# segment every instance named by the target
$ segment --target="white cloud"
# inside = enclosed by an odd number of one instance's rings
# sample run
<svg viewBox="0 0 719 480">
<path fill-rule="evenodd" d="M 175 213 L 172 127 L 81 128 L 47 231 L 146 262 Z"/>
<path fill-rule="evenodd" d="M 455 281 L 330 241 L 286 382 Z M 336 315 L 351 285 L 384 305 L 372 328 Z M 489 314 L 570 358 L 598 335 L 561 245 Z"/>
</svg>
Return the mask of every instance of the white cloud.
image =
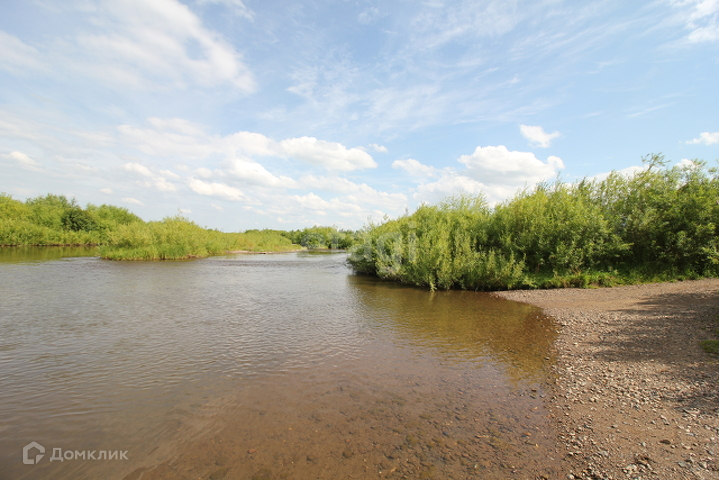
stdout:
<svg viewBox="0 0 719 480">
<path fill-rule="evenodd" d="M 719 143 L 719 132 L 715 132 L 711 133 L 707 132 L 702 132 L 699 137 L 686 142 L 688 144 L 699 144 L 710 145 L 714 144 Z"/>
<path fill-rule="evenodd" d="M 432 203 L 436 203 L 449 196 L 461 193 L 476 195 L 482 194 L 491 204 L 509 198 L 519 190 L 555 176 L 559 168 L 564 168 L 563 160 L 551 155 L 545 164 L 529 152 L 510 151 L 504 146 L 499 146 L 477 147 L 472 155 L 462 155 L 458 161 L 466 166 L 465 170 L 458 172 L 447 168 L 440 171 L 415 161 L 398 164 L 396 168 L 432 172 L 440 177 L 435 181 L 418 184 L 413 196 L 415 200 Z"/>
<path fill-rule="evenodd" d="M 477 147 L 472 155 L 464 155 L 459 158 L 459 162 L 467 166 L 467 173 L 473 178 L 490 185 L 511 185 L 534 184 L 548 179 L 556 175 L 559 169 L 564 168 L 563 162 L 559 157 L 553 156 L 548 157 L 547 164 L 541 161 L 531 152 L 510 151 L 503 145 L 497 146 Z"/>
<path fill-rule="evenodd" d="M 378 166 L 369 154 L 357 148 L 348 148 L 338 143 L 319 140 L 313 137 L 301 137 L 283 140 L 278 144 L 285 155 L 305 161 L 311 164 L 324 167 L 329 170 L 350 171 L 358 169 L 373 168 Z"/>
<path fill-rule="evenodd" d="M 137 205 L 144 206 L 144 203 L 136 199 L 131 197 L 126 197 L 128 198 L 122 198 L 122 201 L 126 203 L 133 204 Z"/>
<path fill-rule="evenodd" d="M 304 209 L 308 209 L 322 211 L 331 207 L 331 203 L 323 199 L 314 193 L 311 192 L 305 195 L 294 195 L 289 197 L 298 204 L 297 205 Z"/>
<path fill-rule="evenodd" d="M 269 157 L 292 158 L 335 171 L 349 171 L 358 169 L 373 168 L 377 166 L 372 156 L 358 148 L 348 148 L 339 143 L 329 142 L 312 137 L 290 138 L 277 142 L 259 133 L 247 132 L 239 132 L 222 137 L 208 135 L 202 126 L 180 119 L 167 119 L 151 118 L 147 120 L 154 128 L 140 128 L 128 125 L 119 125 L 118 130 L 123 136 L 125 141 L 148 155 L 168 157 L 182 157 L 192 159 L 206 159 L 214 155 L 222 155 L 233 165 L 232 169 L 235 174 L 255 182 L 269 186 L 291 186 L 291 180 L 287 177 L 277 177 L 271 174 L 262 166 L 247 157 Z"/>
<path fill-rule="evenodd" d="M 550 147 L 552 140 L 561 136 L 559 132 L 554 132 L 550 134 L 546 133 L 541 126 L 536 126 L 520 125 L 520 131 L 523 136 L 530 141 L 533 145 L 545 148 Z"/>
<path fill-rule="evenodd" d="M 143 176 L 149 177 L 153 177 L 154 175 L 148 168 L 144 166 L 137 163 L 127 163 L 122 166 L 123 169 L 127 171 L 139 174 Z"/>
<path fill-rule="evenodd" d="M 218 144 L 213 145 L 213 140 L 201 131 L 190 134 L 183 132 L 179 132 L 175 129 L 166 130 L 159 126 L 155 128 L 144 129 L 126 125 L 121 125 L 117 128 L 123 137 L 123 142 L 138 149 L 144 153 L 149 155 L 167 157 L 181 157 L 193 159 L 205 158 L 222 149 Z"/>
<path fill-rule="evenodd" d="M 146 186 L 151 186 L 162 192 L 167 192 L 176 191 L 177 187 L 173 184 L 169 182 L 163 177 L 156 177 L 150 182 L 146 182 Z"/>
<path fill-rule="evenodd" d="M 344 194 L 342 201 L 353 204 L 370 204 L 379 206 L 391 210 L 398 210 L 402 208 L 406 205 L 407 199 L 405 195 L 401 193 L 391 193 L 378 191 L 365 183 L 359 184 L 351 181 L 347 179 L 335 176 L 331 177 L 306 175 L 300 178 L 300 185 L 305 188 Z"/>
<path fill-rule="evenodd" d="M 137 163 L 128 163 L 121 166 L 125 170 L 134 173 L 146 178 L 148 179 L 137 183 L 145 188 L 154 188 L 162 192 L 169 192 L 176 191 L 177 187 L 162 176 L 154 174 L 149 168 Z M 179 178 L 176 174 L 175 176 Z"/>
<path fill-rule="evenodd" d="M 191 178 L 188 183 L 188 184 L 192 190 L 201 195 L 216 197 L 233 201 L 242 201 L 246 199 L 242 192 L 238 189 L 225 184 L 213 182 L 209 183 L 195 178 Z"/>
<path fill-rule="evenodd" d="M 230 166 L 226 171 L 234 177 L 246 183 L 260 186 L 276 188 L 296 188 L 297 184 L 294 180 L 286 176 L 276 176 L 267 171 L 263 166 L 256 162 L 243 159 L 235 159 L 229 162 Z"/>
<path fill-rule="evenodd" d="M 689 32 L 686 38 L 690 43 L 710 42 L 719 40 L 719 1 L 715 0 L 671 0 L 670 3 L 674 6 L 683 10 L 681 16 L 686 28 Z"/>
<path fill-rule="evenodd" d="M 201 167 L 196 169 L 194 172 L 197 176 L 207 179 L 211 178 L 213 175 L 213 171 L 207 168 Z"/>
<path fill-rule="evenodd" d="M 434 204 L 449 196 L 461 193 L 473 195 L 486 194 L 486 185 L 466 176 L 457 174 L 453 172 L 445 172 L 440 179 L 434 182 L 419 185 L 414 195 L 415 200 L 426 202 Z"/>
<path fill-rule="evenodd" d="M 169 170 L 160 170 L 160 174 L 164 176 L 169 177 L 175 180 L 179 180 L 181 177 L 177 174 Z"/>
<path fill-rule="evenodd" d="M 36 169 L 42 165 L 30 157 L 28 155 L 18 151 L 13 151 L 8 154 L 0 154 L 0 158 L 4 158 L 18 163 L 22 166 L 34 170 L 38 170 Z"/>
<path fill-rule="evenodd" d="M 224 142 L 227 146 L 228 150 L 235 154 L 239 153 L 250 156 L 272 156 L 277 155 L 277 145 L 273 140 L 261 134 L 257 133 L 243 131 L 227 136 Z"/>
<path fill-rule="evenodd" d="M 103 188 L 99 190 L 101 193 L 108 194 L 109 195 L 113 193 L 113 190 L 110 188 Z"/>
<path fill-rule="evenodd" d="M 392 167 L 396 169 L 401 169 L 413 176 L 418 177 L 434 177 L 438 175 L 437 169 L 431 166 L 425 165 L 418 161 L 410 158 L 411 159 L 399 160 L 393 161 Z"/>
<path fill-rule="evenodd" d="M 124 90 L 133 88 L 154 90 L 171 88 L 184 89 L 194 86 L 205 87 L 230 86 L 234 91 L 246 94 L 256 90 L 256 80 L 243 62 L 241 54 L 226 40 L 216 32 L 205 27 L 199 17 L 178 0 L 107 0 L 95 3 L 87 10 L 72 4 L 64 6 L 68 10 L 74 9 L 79 23 L 73 27 L 73 35 L 51 37 L 42 45 L 28 46 L 12 35 L 0 31 L 0 65 L 17 73 L 25 69 L 42 69 L 55 75 L 59 72 L 79 73 Z M 237 0 L 222 0 L 238 7 L 242 3 Z"/>
<path fill-rule="evenodd" d="M 148 117 L 147 122 L 158 130 L 177 133 L 190 136 L 201 136 L 205 134 L 203 126 L 181 118 L 168 118 Z"/>
<path fill-rule="evenodd" d="M 381 153 L 387 153 L 388 151 L 389 150 L 385 147 L 377 144 L 370 144 L 369 146 L 375 151 Z"/>
<path fill-rule="evenodd" d="M 23 74 L 40 69 L 42 65 L 41 61 L 38 59 L 39 53 L 37 49 L 24 43 L 20 39 L 1 30 L 0 31 L 0 68 L 16 74 Z"/>
</svg>

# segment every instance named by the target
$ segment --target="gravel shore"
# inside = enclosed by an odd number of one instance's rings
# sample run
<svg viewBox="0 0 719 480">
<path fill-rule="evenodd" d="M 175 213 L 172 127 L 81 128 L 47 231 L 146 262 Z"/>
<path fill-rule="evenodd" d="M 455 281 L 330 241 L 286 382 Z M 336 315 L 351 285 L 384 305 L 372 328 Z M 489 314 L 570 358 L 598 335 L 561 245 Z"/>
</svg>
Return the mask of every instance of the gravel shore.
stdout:
<svg viewBox="0 0 719 480">
<path fill-rule="evenodd" d="M 498 292 L 501 297 L 538 306 L 558 321 L 561 329 L 556 345 L 557 360 L 550 408 L 557 422 L 571 470 L 568 479 L 719 479 L 719 362 L 716 356 L 704 352 L 698 342 L 715 338 L 719 308 L 719 279 L 704 280 L 598 289 L 574 289 Z"/>
</svg>

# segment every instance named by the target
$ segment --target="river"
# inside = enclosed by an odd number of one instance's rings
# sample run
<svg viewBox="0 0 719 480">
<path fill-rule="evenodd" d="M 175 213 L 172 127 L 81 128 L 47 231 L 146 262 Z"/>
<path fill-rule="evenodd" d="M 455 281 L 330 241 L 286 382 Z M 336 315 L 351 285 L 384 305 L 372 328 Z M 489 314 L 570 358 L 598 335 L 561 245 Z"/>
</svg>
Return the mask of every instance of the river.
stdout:
<svg viewBox="0 0 719 480">
<path fill-rule="evenodd" d="M 229 255 L 182 262 L 113 262 L 99 259 L 91 248 L 0 248 L 0 479 L 135 479 L 426 478 L 528 478 L 556 476 L 561 460 L 545 399 L 556 326 L 536 308 L 476 292 L 454 291 L 430 292 L 351 273 L 344 254 Z"/>
</svg>

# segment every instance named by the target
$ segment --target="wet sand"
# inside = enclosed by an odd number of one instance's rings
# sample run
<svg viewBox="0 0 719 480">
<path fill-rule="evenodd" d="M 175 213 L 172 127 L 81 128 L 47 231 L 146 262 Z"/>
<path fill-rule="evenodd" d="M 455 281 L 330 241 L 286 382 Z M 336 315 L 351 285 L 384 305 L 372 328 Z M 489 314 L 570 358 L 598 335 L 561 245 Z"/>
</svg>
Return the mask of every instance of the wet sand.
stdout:
<svg viewBox="0 0 719 480">
<path fill-rule="evenodd" d="M 572 467 L 568 478 L 597 479 L 719 479 L 719 361 L 700 347 L 700 340 L 715 339 L 719 306 L 719 278 L 695 281 L 586 290 L 576 289 L 500 292 L 498 296 L 539 306 L 562 325 L 556 344 L 557 360 L 554 368 L 557 377 L 549 407 L 561 431 L 559 448 Z"/>
</svg>

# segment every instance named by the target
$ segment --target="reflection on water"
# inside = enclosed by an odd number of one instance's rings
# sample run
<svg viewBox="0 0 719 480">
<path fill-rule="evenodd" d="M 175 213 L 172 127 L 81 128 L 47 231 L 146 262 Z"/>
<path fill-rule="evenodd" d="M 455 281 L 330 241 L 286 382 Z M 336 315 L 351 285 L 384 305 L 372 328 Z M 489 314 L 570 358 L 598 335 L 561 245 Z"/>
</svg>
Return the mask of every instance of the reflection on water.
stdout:
<svg viewBox="0 0 719 480">
<path fill-rule="evenodd" d="M 351 279 L 364 317 L 371 320 L 374 326 L 388 329 L 403 339 L 406 343 L 439 351 L 447 359 L 464 359 L 502 364 L 511 378 L 539 380 L 543 375 L 549 348 L 556 338 L 556 331 L 552 322 L 536 308 L 527 304 L 511 302 L 483 293 L 460 291 L 445 291 L 431 292 L 404 286 L 377 282 L 369 277 L 358 276 Z"/>
<path fill-rule="evenodd" d="M 554 332 L 551 322 L 530 307 L 471 292 L 428 292 L 351 275 L 341 255 L 296 254 L 227 256 L 188 262 L 108 262 L 67 249 L 70 259 L 36 262 L 44 254 L 35 249 L 0 249 L 0 276 L 0 478 L 139 478 L 217 477 L 248 478 L 340 478 L 384 468 L 384 475 L 468 475 L 481 469 L 485 478 L 502 477 L 508 470 L 545 471 L 553 439 L 540 396 L 543 373 Z M 49 462 L 51 449 L 128 451 L 129 462 L 81 461 Z M 48 455 L 37 465 L 22 465 L 22 447 L 34 440 L 48 448 Z"/>
<path fill-rule="evenodd" d="M 18 247 L 0 247 L 0 263 L 26 263 L 39 262 L 71 257 L 77 257 L 98 256 L 98 251 L 97 247 L 76 246 L 54 246 L 50 247 L 40 246 L 22 246 Z"/>
</svg>

